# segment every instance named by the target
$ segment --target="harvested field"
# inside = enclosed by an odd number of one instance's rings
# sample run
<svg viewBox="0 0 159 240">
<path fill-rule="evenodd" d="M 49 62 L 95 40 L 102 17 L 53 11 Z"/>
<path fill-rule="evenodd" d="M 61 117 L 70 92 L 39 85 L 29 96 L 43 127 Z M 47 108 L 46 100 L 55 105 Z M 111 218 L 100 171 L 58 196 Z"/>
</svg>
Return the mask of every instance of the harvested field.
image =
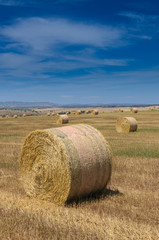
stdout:
<svg viewBox="0 0 159 240">
<path fill-rule="evenodd" d="M 113 167 L 111 180 L 106 189 L 102 194 L 97 194 L 80 199 L 77 201 L 71 201 L 64 206 L 58 206 L 51 202 L 34 199 L 27 197 L 22 185 L 18 162 L 23 142 L 27 134 L 37 129 L 42 129 L 56 128 L 57 126 L 55 118 L 44 116 L 33 116 L 22 118 L 1 118 L 0 121 L 0 220 L 0 239 L 4 240 L 9 239 L 18 240 L 69 239 L 101 239 L 124 240 L 128 239 L 159 240 L 159 234 L 159 150 L 159 111 L 140 111 L 135 116 L 138 123 L 138 131 L 131 133 L 117 133 L 115 127 L 116 119 L 120 117 L 124 117 L 128 116 L 128 112 L 106 112 L 96 116 L 90 114 L 70 115 L 70 122 L 67 126 L 74 124 L 88 124 L 98 129 L 108 141 L 111 147 L 113 154 Z"/>
</svg>

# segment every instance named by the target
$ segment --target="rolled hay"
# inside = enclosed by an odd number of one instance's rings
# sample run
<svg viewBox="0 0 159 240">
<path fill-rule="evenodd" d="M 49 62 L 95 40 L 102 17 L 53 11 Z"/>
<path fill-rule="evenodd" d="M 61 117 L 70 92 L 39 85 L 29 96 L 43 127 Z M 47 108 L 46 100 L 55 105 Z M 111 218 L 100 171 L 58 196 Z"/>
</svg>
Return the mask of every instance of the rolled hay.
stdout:
<svg viewBox="0 0 159 240">
<path fill-rule="evenodd" d="M 64 115 L 57 115 L 56 118 L 56 123 L 61 124 L 65 124 L 69 122 L 69 119 L 67 115 L 66 114 Z"/>
<path fill-rule="evenodd" d="M 135 118 L 131 117 L 125 117 L 121 118 L 118 118 L 116 124 L 116 131 L 120 133 L 125 133 L 137 131 L 137 122 Z"/>
<path fill-rule="evenodd" d="M 71 115 L 75 115 L 76 113 L 75 112 L 71 112 Z"/>
<path fill-rule="evenodd" d="M 51 116 L 55 116 L 55 113 L 51 113 Z"/>
<path fill-rule="evenodd" d="M 118 112 L 123 112 L 123 109 L 120 109 L 119 107 Z"/>
<path fill-rule="evenodd" d="M 52 114 L 50 113 L 45 114 L 48 116 L 49 116 Z"/>
<path fill-rule="evenodd" d="M 81 110 L 77 110 L 76 113 L 78 115 L 82 114 L 81 113 Z"/>
<path fill-rule="evenodd" d="M 26 117 L 26 114 L 23 114 L 22 117 Z"/>
<path fill-rule="evenodd" d="M 18 116 L 16 115 L 14 115 L 13 118 L 18 118 Z"/>
<path fill-rule="evenodd" d="M 85 110 L 85 114 L 88 114 L 89 113 L 88 109 L 86 112 Z"/>
<path fill-rule="evenodd" d="M 156 110 L 152 107 L 149 107 L 150 112 L 151 111 Z"/>
<path fill-rule="evenodd" d="M 9 115 L 4 116 L 7 118 L 9 118 Z"/>
<path fill-rule="evenodd" d="M 91 111 L 91 114 L 96 115 L 100 114 L 98 113 L 100 112 L 96 109 L 95 109 Z"/>
<path fill-rule="evenodd" d="M 20 165 L 21 177 L 23 185 L 28 196 L 50 201 L 59 204 L 63 204 L 69 199 L 76 198 L 100 191 L 106 188 L 106 186 L 110 179 L 111 175 L 111 151 L 107 142 L 100 132 L 91 126 L 82 124 L 78 124 L 64 127 L 32 131 L 26 138 L 21 151 Z"/>
<path fill-rule="evenodd" d="M 130 109 L 131 113 L 138 113 L 138 109 L 136 108 L 132 108 Z"/>
</svg>

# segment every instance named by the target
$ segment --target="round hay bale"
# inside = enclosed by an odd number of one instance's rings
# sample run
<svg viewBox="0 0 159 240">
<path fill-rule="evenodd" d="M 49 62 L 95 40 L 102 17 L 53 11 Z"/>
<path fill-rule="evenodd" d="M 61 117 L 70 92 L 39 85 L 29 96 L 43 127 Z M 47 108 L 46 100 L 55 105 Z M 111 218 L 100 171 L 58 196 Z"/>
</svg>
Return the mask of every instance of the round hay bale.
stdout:
<svg viewBox="0 0 159 240">
<path fill-rule="evenodd" d="M 137 122 L 135 118 L 131 117 L 125 117 L 117 119 L 116 126 L 116 131 L 120 133 L 125 133 L 137 131 Z"/>
<path fill-rule="evenodd" d="M 50 113 L 45 114 L 48 116 L 49 116 L 52 114 Z"/>
<path fill-rule="evenodd" d="M 22 117 L 26 117 L 26 114 L 23 114 Z"/>
<path fill-rule="evenodd" d="M 96 109 L 95 109 L 90 112 L 94 115 L 98 115 L 99 113 L 100 112 Z"/>
<path fill-rule="evenodd" d="M 55 113 L 51 113 L 51 116 L 55 116 Z"/>
<path fill-rule="evenodd" d="M 119 107 L 118 112 L 123 112 L 123 109 L 120 109 Z"/>
<path fill-rule="evenodd" d="M 76 113 L 75 112 L 71 112 L 71 115 L 75 115 Z"/>
<path fill-rule="evenodd" d="M 86 112 L 85 110 L 85 114 L 88 114 L 89 113 L 88 109 Z"/>
<path fill-rule="evenodd" d="M 136 108 L 131 108 L 130 112 L 131 110 L 131 113 L 138 113 L 138 109 Z"/>
<path fill-rule="evenodd" d="M 69 122 L 69 119 L 67 115 L 57 115 L 56 118 L 56 123 L 61 124 L 65 124 Z"/>
<path fill-rule="evenodd" d="M 9 118 L 9 115 L 6 115 L 6 118 Z"/>
<path fill-rule="evenodd" d="M 156 110 L 152 107 L 149 107 L 150 112 L 151 111 Z"/>
<path fill-rule="evenodd" d="M 81 113 L 81 110 L 77 110 L 76 113 L 78 115 L 82 114 Z"/>
<path fill-rule="evenodd" d="M 16 115 L 14 115 L 13 118 L 18 118 L 18 116 Z"/>
<path fill-rule="evenodd" d="M 20 162 L 20 168 L 23 186 L 28 196 L 51 201 L 58 204 L 63 204 L 69 199 L 76 198 L 100 191 L 106 188 L 106 186 L 110 179 L 111 175 L 111 151 L 109 146 L 105 139 L 99 131 L 89 125 L 79 124 L 78 125 L 66 126 L 64 127 L 32 131 L 26 138 L 22 148 Z"/>
</svg>

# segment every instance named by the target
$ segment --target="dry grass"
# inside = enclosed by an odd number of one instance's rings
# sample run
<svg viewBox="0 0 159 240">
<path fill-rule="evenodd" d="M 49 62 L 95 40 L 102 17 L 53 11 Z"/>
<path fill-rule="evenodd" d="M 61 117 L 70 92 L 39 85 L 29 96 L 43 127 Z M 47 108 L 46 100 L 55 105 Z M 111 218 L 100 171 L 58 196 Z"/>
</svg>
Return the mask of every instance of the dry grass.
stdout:
<svg viewBox="0 0 159 240">
<path fill-rule="evenodd" d="M 52 203 L 30 199 L 26 196 L 22 187 L 19 171 L 18 160 L 24 139 L 29 132 L 38 129 L 53 128 L 57 126 L 54 118 L 49 118 L 46 116 L 33 117 L 0 119 L 0 222 L 0 239 L 24 240 L 61 239 L 100 239 L 121 240 L 128 239 L 159 240 L 159 234 L 159 151 L 159 111 L 145 112 L 140 111 L 135 117 L 138 123 L 138 131 L 133 133 L 125 134 L 120 134 L 116 132 L 115 127 L 116 119 L 121 116 L 128 116 L 127 112 L 105 113 L 96 116 L 90 115 L 70 115 L 71 124 L 82 123 L 87 123 L 97 128 L 103 134 L 110 144 L 113 151 L 113 168 L 111 182 L 108 189 L 102 195 L 98 194 L 76 201 L 68 203 L 65 207 L 58 207 Z"/>
</svg>

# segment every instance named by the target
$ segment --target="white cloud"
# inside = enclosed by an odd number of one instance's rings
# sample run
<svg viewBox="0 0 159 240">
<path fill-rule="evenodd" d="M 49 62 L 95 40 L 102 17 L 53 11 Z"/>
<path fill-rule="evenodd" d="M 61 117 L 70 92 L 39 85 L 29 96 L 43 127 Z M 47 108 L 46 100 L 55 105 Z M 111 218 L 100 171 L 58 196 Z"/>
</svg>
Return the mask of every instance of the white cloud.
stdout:
<svg viewBox="0 0 159 240">
<path fill-rule="evenodd" d="M 45 78 L 49 79 L 54 76 L 58 73 L 62 73 L 67 72 L 74 70 L 79 70 L 79 69 L 83 70 L 88 69 L 104 68 L 106 66 L 123 66 L 127 65 L 128 62 L 133 60 L 123 59 L 99 59 L 89 56 L 87 58 L 70 55 L 62 56 L 59 55 L 58 57 L 53 59 L 53 58 L 48 59 L 45 62 L 45 58 L 37 56 L 17 54 L 18 53 L 1 53 L 0 56 L 0 66 L 1 76 L 13 76 L 18 77 L 33 78 L 38 79 Z"/>
<path fill-rule="evenodd" d="M 85 45 L 97 47 L 111 47 L 119 45 L 123 34 L 123 30 L 107 26 L 92 24 L 79 23 L 62 19 L 54 19 L 32 18 L 27 19 L 21 19 L 12 25 L 8 26 L 4 26 L 4 27 L 0 29 L 0 34 L 9 39 L 20 44 L 24 45 L 25 47 L 29 47 L 36 51 L 45 51 L 53 47 L 58 46 L 61 44 L 72 45 Z"/>
<path fill-rule="evenodd" d="M 41 0 L 40 2 L 37 0 L 0 0 L 0 5 L 9 6 L 19 6 L 34 5 L 36 6 L 37 5 L 42 7 L 43 6 L 47 3 L 45 2 L 47 1 L 43 0 L 43 4 Z M 81 2 L 92 1 L 90 0 L 53 0 L 52 4 L 61 3 L 69 3 L 67 2 L 74 3 Z M 47 4 L 49 4 L 48 2 Z"/>
<path fill-rule="evenodd" d="M 9 6 L 13 6 L 24 5 L 25 1 L 21 0 L 0 0 L 0 5 Z"/>
<path fill-rule="evenodd" d="M 140 39 L 151 40 L 158 32 L 159 16 L 157 15 L 149 15 L 141 14 L 134 12 L 122 12 L 117 15 L 130 19 L 128 20 L 131 20 L 127 22 L 128 28 L 127 26 L 129 37 L 130 38 L 136 38 Z"/>
<path fill-rule="evenodd" d="M 134 12 L 122 12 L 118 14 L 118 15 L 130 18 L 136 21 L 141 22 L 155 21 L 155 20 L 159 19 L 159 16 L 155 15 L 147 15 L 141 14 Z"/>
<path fill-rule="evenodd" d="M 63 3 L 67 2 L 65 3 L 71 2 L 72 3 L 81 2 L 92 1 L 90 0 L 56 0 L 57 3 Z"/>
<path fill-rule="evenodd" d="M 9 6 L 22 6 L 35 5 L 35 4 L 39 6 L 40 2 L 39 5 L 37 0 L 0 0 L 0 5 Z"/>
</svg>

